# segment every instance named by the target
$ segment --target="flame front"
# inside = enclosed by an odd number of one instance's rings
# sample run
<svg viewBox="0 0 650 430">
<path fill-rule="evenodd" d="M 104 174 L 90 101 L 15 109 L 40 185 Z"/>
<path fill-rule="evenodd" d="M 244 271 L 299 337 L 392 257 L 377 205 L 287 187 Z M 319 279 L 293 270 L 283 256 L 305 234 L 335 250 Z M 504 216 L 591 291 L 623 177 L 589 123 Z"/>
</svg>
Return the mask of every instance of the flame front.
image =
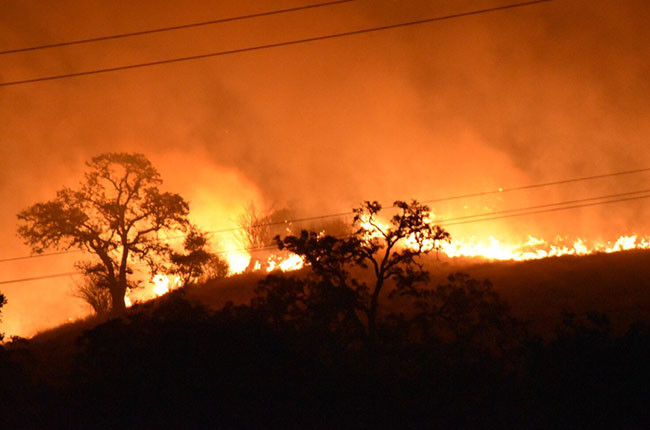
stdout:
<svg viewBox="0 0 650 430">
<path fill-rule="evenodd" d="M 304 267 L 304 262 L 303 258 L 293 253 L 289 253 L 289 255 L 283 257 L 272 254 L 268 257 L 267 262 L 267 266 L 266 271 L 271 272 L 275 270 L 279 270 L 285 272 L 293 271 L 298 270 Z"/>
<path fill-rule="evenodd" d="M 571 255 L 580 256 L 598 253 L 612 253 L 636 249 L 650 249 L 650 236 L 624 235 L 611 242 L 591 241 L 581 238 L 570 241 L 565 237 L 556 237 L 552 242 L 529 235 L 526 240 L 509 242 L 490 236 L 486 239 L 472 237 L 467 240 L 452 238 L 452 242 L 440 242 L 439 252 L 450 258 L 471 258 L 506 261 L 524 261 Z M 293 253 L 278 251 L 256 251 L 249 252 L 240 248 L 227 253 L 224 256 L 229 265 L 228 276 L 232 276 L 246 272 L 272 272 L 277 271 L 288 272 L 302 269 L 306 264 L 303 258 Z M 180 285 L 180 277 L 172 278 L 160 272 L 151 279 L 153 287 L 147 297 L 137 297 L 145 299 L 162 296 Z M 366 222 L 361 225 L 367 232 L 364 237 L 367 240 L 383 238 L 380 229 L 386 233 L 390 228 L 389 224 L 376 220 L 371 224 Z M 402 242 L 402 246 L 414 249 L 419 246 L 414 237 L 408 237 Z M 433 250 L 435 244 L 431 241 L 423 244 L 423 249 Z M 127 308 L 136 302 L 127 294 L 125 301 Z"/>
<path fill-rule="evenodd" d="M 251 261 L 251 257 L 249 253 L 245 251 L 235 251 L 230 253 L 226 254 L 226 259 L 229 267 L 228 271 L 228 275 L 230 276 L 243 273 L 248 267 Z"/>
<path fill-rule="evenodd" d="M 574 255 L 578 256 L 599 253 L 612 253 L 626 250 L 639 249 L 650 249 L 650 237 L 640 237 L 636 235 L 621 236 L 613 242 L 594 242 L 588 245 L 585 239 L 579 238 L 568 244 L 563 244 L 564 240 L 560 238 L 552 243 L 530 236 L 526 242 L 520 243 L 504 243 L 491 236 L 486 242 L 474 238 L 468 241 L 457 240 L 447 244 L 442 244 L 441 252 L 450 257 L 461 257 L 484 258 L 490 260 L 507 260 L 520 261 L 540 259 L 568 255 Z"/>
<path fill-rule="evenodd" d="M 443 242 L 439 243 L 441 253 L 451 258 L 459 257 L 472 258 L 480 258 L 488 260 L 502 260 L 523 261 L 570 255 L 580 256 L 598 253 L 611 253 L 636 249 L 650 249 L 650 236 L 628 235 L 622 235 L 612 242 L 594 241 L 578 238 L 569 243 L 566 237 L 558 237 L 552 242 L 529 235 L 525 241 L 506 241 L 490 236 L 486 239 L 472 237 L 468 240 L 455 238 L 453 234 L 451 242 Z M 371 223 L 363 219 L 360 225 L 366 232 L 364 240 L 381 239 L 382 233 L 390 230 L 391 226 L 383 221 L 376 219 Z M 413 236 L 405 238 L 402 246 L 413 249 L 420 246 Z M 431 241 L 424 241 L 421 245 L 424 250 L 433 250 L 435 244 Z M 430 218 L 426 221 L 433 224 Z"/>
<path fill-rule="evenodd" d="M 159 273 L 154 276 L 151 282 L 153 283 L 153 293 L 158 297 L 163 295 L 170 291 L 170 284 L 172 283 L 170 279 L 167 275 Z M 179 283 L 179 279 L 180 278 L 176 277 L 175 282 L 177 284 Z"/>
</svg>

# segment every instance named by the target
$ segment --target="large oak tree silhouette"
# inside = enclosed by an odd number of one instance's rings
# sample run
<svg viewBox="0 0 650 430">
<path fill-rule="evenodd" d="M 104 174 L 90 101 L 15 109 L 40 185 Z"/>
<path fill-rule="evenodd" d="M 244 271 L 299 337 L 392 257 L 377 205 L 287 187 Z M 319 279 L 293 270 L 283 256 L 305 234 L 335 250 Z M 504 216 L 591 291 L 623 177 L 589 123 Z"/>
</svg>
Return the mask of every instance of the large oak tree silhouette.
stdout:
<svg viewBox="0 0 650 430">
<path fill-rule="evenodd" d="M 56 193 L 56 199 L 34 205 L 18 213 L 19 225 L 18 233 L 35 253 L 40 253 L 49 248 L 68 250 L 74 248 L 94 254 L 96 264 L 111 295 L 111 312 L 118 315 L 125 311 L 124 297 L 129 283 L 128 277 L 134 263 L 147 263 L 153 271 L 157 257 L 168 254 L 169 246 L 158 240 L 157 232 L 175 230 L 185 230 L 189 224 L 187 217 L 189 210 L 187 202 L 178 194 L 163 192 L 159 189 L 162 181 L 159 173 L 144 155 L 135 153 L 105 153 L 91 159 L 87 164 L 89 169 L 78 189 L 64 188 Z"/>
</svg>

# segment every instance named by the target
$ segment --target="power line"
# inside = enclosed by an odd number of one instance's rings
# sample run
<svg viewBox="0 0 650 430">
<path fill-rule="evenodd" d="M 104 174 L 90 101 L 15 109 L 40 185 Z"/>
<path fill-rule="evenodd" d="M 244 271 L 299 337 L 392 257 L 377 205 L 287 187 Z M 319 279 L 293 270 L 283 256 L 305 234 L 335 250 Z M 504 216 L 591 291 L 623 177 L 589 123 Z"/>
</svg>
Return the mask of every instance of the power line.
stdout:
<svg viewBox="0 0 650 430">
<path fill-rule="evenodd" d="M 552 186 L 593 180 L 619 176 L 650 172 L 650 168 L 637 169 L 590 176 L 567 179 L 529 185 L 505 188 L 445 197 L 427 200 L 420 202 L 425 204 L 469 198 L 502 193 L 547 187 Z M 278 221 L 253 225 L 251 228 L 256 228 L 308 221 L 339 217 L 353 215 L 354 212 L 349 211 L 339 213 Z M 229 229 L 212 230 L 205 233 L 222 233 L 242 230 L 242 227 L 227 228 Z M 598 198 L 591 198 L 585 200 L 593 200 Z M 396 208 L 393 205 L 386 208 Z M 616 196 L 625 195 L 626 193 L 616 195 Z M 480 215 L 474 215 L 470 217 L 475 217 Z M 636 191 L 635 194 L 641 191 Z M 568 202 L 573 203 L 574 201 Z"/>
<path fill-rule="evenodd" d="M 0 285 L 5 284 L 25 282 L 30 281 L 46 279 L 59 277 L 70 276 L 80 275 L 80 272 L 67 272 L 65 273 L 61 273 L 39 276 L 26 278 L 10 280 L 0 281 Z"/>
<path fill-rule="evenodd" d="M 469 215 L 458 217 L 443 219 L 438 222 L 441 225 L 448 222 L 476 218 L 482 218 L 497 215 L 532 210 L 542 209 L 551 207 L 571 205 L 572 204 L 590 202 L 596 200 L 604 200 L 614 198 L 618 198 L 627 196 L 631 196 L 639 194 L 645 194 L 650 193 L 650 189 L 646 189 L 630 192 L 613 194 L 609 195 L 558 202 L 522 208 L 507 209 L 498 211 L 486 212 L 479 214 Z"/>
<path fill-rule="evenodd" d="M 487 221 L 496 220 L 514 217 L 537 214 L 560 211 L 578 208 L 588 207 L 616 203 L 650 198 L 650 194 L 647 195 L 610 200 L 606 201 L 584 204 L 541 210 L 499 216 L 463 221 L 448 223 L 441 223 L 440 226 L 450 226 L 464 224 Z"/>
<path fill-rule="evenodd" d="M 618 176 L 634 174 L 638 173 L 649 172 L 650 168 L 641 168 L 637 169 L 624 171 L 605 174 L 582 177 L 529 185 L 506 188 L 499 188 L 499 189 L 447 197 L 423 201 L 422 203 L 433 203 L 467 198 L 476 197 L 493 194 L 498 194 L 507 192 L 524 190 L 529 189 L 541 188 L 551 186 L 592 180 Z"/>
<path fill-rule="evenodd" d="M 530 189 L 534 189 L 564 184 L 628 175 L 650 172 L 650 167 L 648 168 L 643 168 L 575 178 L 514 187 L 502 188 L 480 192 L 451 196 L 423 201 L 422 203 L 440 202 L 509 192 Z M 252 225 L 251 228 L 259 228 L 278 225 L 311 221 L 353 215 L 353 211 L 344 212 L 271 222 Z M 61 251 L 0 259 L 0 263 L 52 256 L 70 253 L 83 252 L 80 250 L 69 250 L 65 251 Z M 243 226 L 207 231 L 208 234 L 217 234 L 244 230 Z M 503 211 L 466 216 L 470 218 L 493 215 L 505 212 Z M 551 206 L 555 205 L 575 203 L 581 201 L 598 199 L 598 197 L 581 200 L 550 204 Z M 613 195 L 600 197 L 600 198 L 615 197 L 620 197 L 628 194 L 627 192 Z M 185 237 L 184 235 L 166 238 L 160 240 L 172 240 Z M 466 218 L 466 217 L 446 219 L 445 221 L 453 221 Z M 516 209 L 516 211 L 532 209 L 536 209 L 540 207 L 528 207 L 529 208 Z M 387 208 L 394 208 L 393 205 Z"/>
<path fill-rule="evenodd" d="M 338 0 L 327 2 L 294 7 L 251 14 L 186 24 L 151 29 L 133 32 L 125 33 L 61 42 L 40 45 L 22 48 L 12 49 L 0 51 L 0 55 L 10 54 L 48 49 L 90 43 L 139 36 L 165 32 L 205 26 L 269 16 L 318 8 L 352 2 L 358 0 Z"/>
<path fill-rule="evenodd" d="M 650 189 L 621 193 L 603 196 L 587 198 L 527 207 L 474 215 L 447 219 L 436 223 L 441 226 L 473 223 L 527 215 L 566 210 L 578 208 L 602 205 L 621 202 L 650 198 Z M 246 252 L 251 253 L 278 248 L 275 244 L 256 248 L 239 248 L 216 252 L 219 255 L 225 255 L 238 252 Z M 451 221 L 462 220 L 467 218 L 479 218 L 458 222 L 449 222 Z M 507 214 L 509 215 L 490 216 L 497 214 Z M 634 197 L 618 198 L 625 196 L 632 196 Z M 643 194 L 639 197 L 634 194 Z M 552 209 L 541 209 L 552 207 Z M 522 212 L 513 214 L 511 212 Z M 595 202 L 593 200 L 602 200 Z"/>
<path fill-rule="evenodd" d="M 448 223 L 441 223 L 442 226 L 449 226 L 489 221 L 513 217 L 538 214 L 565 210 L 609 204 L 650 198 L 650 194 L 647 195 L 609 200 L 585 204 L 581 204 L 556 208 L 519 213 L 464 221 Z M 62 273 L 12 280 L 0 281 L 0 285 L 59 277 L 79 275 L 79 271 Z M 243 248 L 217 252 L 219 255 L 246 251 L 250 254 L 277 248 L 274 244 L 258 248 Z M 521 208 L 522 211 L 527 208 Z"/>
<path fill-rule="evenodd" d="M 650 189 L 646 189 L 636 191 L 572 200 L 505 210 L 465 216 L 445 219 L 435 223 L 441 226 L 463 224 L 494 220 L 504 218 L 572 209 L 577 208 L 594 206 L 640 199 L 650 198 Z M 257 252 L 276 248 L 276 245 L 266 245 L 266 246 L 255 248 L 239 248 L 216 252 L 219 255 L 225 255 L 238 252 Z M 308 220 L 326 217 L 325 215 L 320 217 L 316 217 L 304 218 Z M 465 220 L 472 218 L 478 218 L 461 222 L 454 222 L 460 220 Z M 345 213 L 332 216 L 348 215 L 351 213 Z M 640 196 L 634 196 L 638 194 L 644 194 Z M 513 212 L 523 212 L 513 214 Z"/>
<path fill-rule="evenodd" d="M 523 7 L 550 2 L 555 0 L 536 0 L 519 3 L 515 3 L 489 8 L 418 20 L 363 29 L 287 41 L 259 45 L 247 47 L 196 55 L 127 65 L 76 72 L 0 83 L 0 87 L 14 86 L 38 82 L 93 75 L 161 65 L 191 61 L 221 56 L 281 47 L 308 43 L 382 31 L 440 21 Z"/>
<path fill-rule="evenodd" d="M 78 276 L 84 274 L 80 272 L 63 272 L 65 273 L 60 273 L 24 278 L 14 280 L 0 281 L 0 285 L 4 284 L 25 282 L 37 280 L 69 276 Z M 142 263 L 138 264 L 134 264 L 130 267 L 139 267 L 146 266 L 146 263 Z"/>
<path fill-rule="evenodd" d="M 71 253 L 75 253 L 84 252 L 81 250 L 66 250 L 64 251 L 60 251 L 45 253 L 36 254 L 25 256 L 14 257 L 2 259 L 0 259 L 0 263 L 7 262 L 23 260 L 31 259 L 36 258 L 52 256 Z"/>
</svg>

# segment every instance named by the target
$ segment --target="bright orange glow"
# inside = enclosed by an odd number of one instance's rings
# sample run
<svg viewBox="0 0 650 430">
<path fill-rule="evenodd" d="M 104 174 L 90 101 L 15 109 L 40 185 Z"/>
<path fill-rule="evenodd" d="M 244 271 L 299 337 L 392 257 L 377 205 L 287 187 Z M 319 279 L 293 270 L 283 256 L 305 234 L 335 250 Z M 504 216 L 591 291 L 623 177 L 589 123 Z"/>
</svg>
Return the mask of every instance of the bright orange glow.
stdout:
<svg viewBox="0 0 650 430">
<path fill-rule="evenodd" d="M 303 268 L 305 263 L 302 257 L 295 254 L 290 254 L 284 258 L 273 254 L 271 254 L 267 260 L 267 264 L 266 271 L 271 272 L 277 270 L 285 272 L 294 271 Z"/>
<path fill-rule="evenodd" d="M 156 296 L 161 296 L 169 291 L 170 279 L 166 275 L 158 274 L 153 277 L 152 282 L 154 284 L 153 291 Z"/>
<path fill-rule="evenodd" d="M 228 271 L 228 275 L 230 276 L 243 273 L 249 265 L 251 260 L 251 256 L 247 252 L 242 250 L 243 251 L 236 251 L 226 254 L 226 258 L 229 267 Z"/>
<path fill-rule="evenodd" d="M 553 242 L 531 236 L 524 241 L 512 241 L 500 240 L 491 235 L 486 239 L 472 237 L 468 240 L 461 238 L 456 238 L 452 236 L 451 243 L 440 243 L 440 252 L 451 258 L 458 257 L 481 258 L 489 260 L 503 260 L 522 261 L 569 255 L 585 255 L 597 253 L 612 253 L 626 250 L 639 249 L 650 249 L 650 236 L 641 237 L 637 235 L 621 236 L 612 242 L 588 241 L 582 238 L 578 238 L 570 243 L 564 243 L 567 239 L 559 237 Z M 367 231 L 365 239 L 381 239 L 381 234 L 380 230 L 385 232 L 390 229 L 390 225 L 379 220 L 375 220 L 372 225 L 367 221 L 363 221 L 359 224 Z M 414 237 L 408 237 L 401 245 L 415 250 L 418 245 Z M 434 245 L 431 241 L 424 241 L 423 250 L 432 250 Z"/>
<path fill-rule="evenodd" d="M 487 242 L 474 239 L 466 242 L 457 240 L 447 244 L 443 244 L 441 251 L 449 257 L 477 257 L 492 260 L 509 260 L 520 261 L 531 260 L 568 255 L 585 255 L 597 253 L 610 253 L 634 249 L 650 249 L 650 237 L 639 237 L 635 235 L 630 236 L 622 236 L 612 243 L 593 242 L 589 246 L 584 239 L 579 238 L 568 244 L 562 244 L 560 240 L 550 243 L 545 240 L 531 237 L 524 243 L 512 243 L 502 242 L 491 236 Z"/>
<path fill-rule="evenodd" d="M 163 295 L 167 293 L 171 290 L 180 286 L 181 284 L 181 280 L 179 276 L 174 277 L 173 281 L 166 275 L 161 273 L 157 273 L 150 282 L 153 284 L 153 293 L 158 297 Z"/>
<path fill-rule="evenodd" d="M 474 236 L 467 239 L 452 239 L 451 243 L 440 243 L 440 253 L 451 258 L 478 258 L 487 260 L 514 261 L 523 261 L 570 255 L 580 256 L 597 253 L 611 253 L 635 249 L 650 249 L 650 236 L 624 235 L 613 241 L 607 242 L 589 241 L 580 237 L 570 243 L 566 238 L 558 237 L 553 241 L 530 236 L 524 241 L 510 241 L 497 239 L 493 236 L 487 236 L 487 239 Z M 222 255 L 229 265 L 228 276 L 234 276 L 248 271 L 270 273 L 276 271 L 288 272 L 302 269 L 306 264 L 303 258 L 293 253 L 267 251 L 254 257 L 233 239 L 228 238 L 220 243 L 224 249 Z M 172 278 L 162 273 L 158 273 L 150 280 L 153 287 L 136 293 L 128 291 L 124 302 L 128 308 L 135 303 L 135 296 L 139 300 L 147 300 L 164 295 L 181 284 L 180 276 Z M 364 220 L 360 224 L 366 231 L 365 240 L 382 238 L 382 232 L 388 232 L 391 227 L 388 223 L 375 219 L 372 224 Z M 400 246 L 414 248 L 418 246 L 414 237 L 406 237 Z M 431 241 L 423 243 L 423 249 L 431 251 L 434 245 Z M 321 235 L 327 234 L 321 231 Z M 251 252 L 257 254 L 256 250 Z"/>
</svg>

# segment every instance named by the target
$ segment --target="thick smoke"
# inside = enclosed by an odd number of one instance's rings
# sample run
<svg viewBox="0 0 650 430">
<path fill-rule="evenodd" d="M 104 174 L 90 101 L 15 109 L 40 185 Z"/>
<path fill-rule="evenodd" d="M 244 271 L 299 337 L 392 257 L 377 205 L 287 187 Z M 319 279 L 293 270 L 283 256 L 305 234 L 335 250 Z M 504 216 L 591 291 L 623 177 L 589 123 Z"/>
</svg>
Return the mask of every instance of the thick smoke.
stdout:
<svg viewBox="0 0 650 430">
<path fill-rule="evenodd" d="M 206 228 L 228 227 L 247 200 L 261 205 L 294 206 L 306 214 L 345 210 L 365 199 L 428 199 L 488 189 L 650 166 L 647 144 L 650 133 L 650 44 L 647 37 L 650 8 L 647 1 L 557 1 L 530 7 L 354 37 L 111 74 L 0 88 L 0 194 L 4 209 L 0 214 L 0 258 L 29 253 L 15 236 L 15 213 L 33 203 L 51 198 L 56 189 L 79 181 L 88 157 L 108 150 L 145 152 L 161 170 L 168 189 L 186 195 Z M 5 81 L 215 51 L 495 6 L 487 1 L 437 2 L 366 1 L 284 16 L 86 46 L 0 56 L 0 80 Z M 69 0 L 48 4 L 9 2 L 0 13 L 0 39 L 4 49 L 293 6 L 295 2 L 118 2 Z M 640 202 L 457 228 L 451 233 L 526 236 L 580 235 L 606 239 L 622 233 L 647 233 L 648 204 Z M 647 188 L 648 174 L 613 181 L 596 181 L 535 192 L 504 194 L 433 207 L 445 217 Z M 3 330 L 27 335 L 45 322 L 30 322 L 29 313 L 77 316 L 79 304 L 65 295 L 70 281 L 12 284 L 2 288 L 9 298 Z M 69 262 L 53 258 L 25 265 L 2 264 L 3 280 L 70 270 Z"/>
</svg>

